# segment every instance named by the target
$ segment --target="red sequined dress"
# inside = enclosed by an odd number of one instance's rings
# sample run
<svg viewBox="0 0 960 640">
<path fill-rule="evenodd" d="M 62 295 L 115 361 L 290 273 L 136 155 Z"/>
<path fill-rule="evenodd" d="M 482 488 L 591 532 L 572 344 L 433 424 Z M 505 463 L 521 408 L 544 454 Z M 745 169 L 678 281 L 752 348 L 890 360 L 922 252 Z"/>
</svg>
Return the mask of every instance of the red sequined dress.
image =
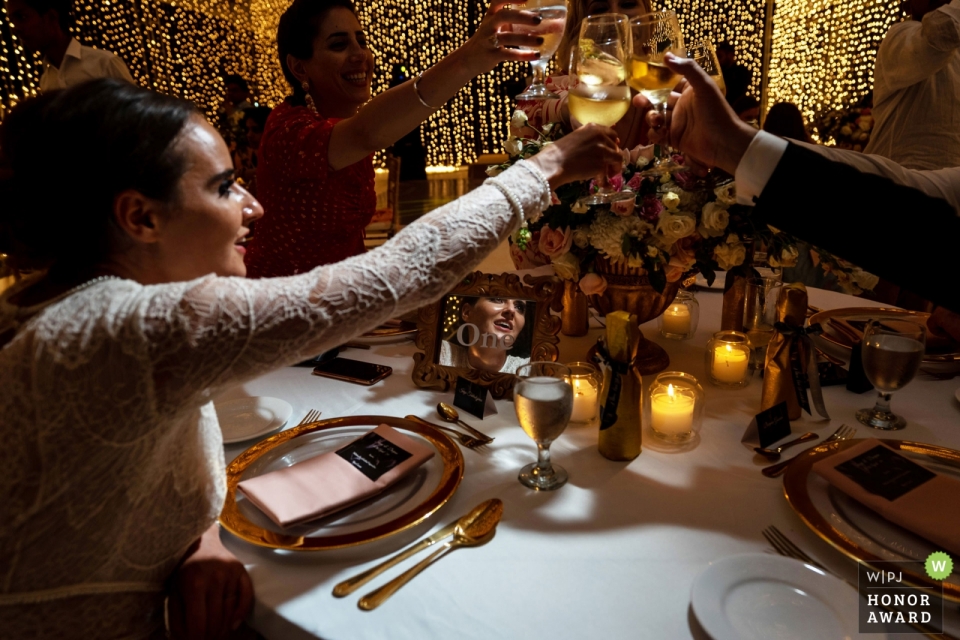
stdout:
<svg viewBox="0 0 960 640">
<path fill-rule="evenodd" d="M 266 215 L 257 222 L 245 259 L 249 278 L 285 276 L 306 272 L 317 266 L 334 263 L 365 252 L 363 239 L 365 227 L 370 221 L 376 209 L 375 178 L 371 155 L 352 165 L 336 171 L 328 166 L 328 149 L 333 127 L 340 119 L 324 117 L 305 107 L 285 101 L 272 112 L 266 124 L 261 143 L 258 173 L 258 196 Z"/>
</svg>

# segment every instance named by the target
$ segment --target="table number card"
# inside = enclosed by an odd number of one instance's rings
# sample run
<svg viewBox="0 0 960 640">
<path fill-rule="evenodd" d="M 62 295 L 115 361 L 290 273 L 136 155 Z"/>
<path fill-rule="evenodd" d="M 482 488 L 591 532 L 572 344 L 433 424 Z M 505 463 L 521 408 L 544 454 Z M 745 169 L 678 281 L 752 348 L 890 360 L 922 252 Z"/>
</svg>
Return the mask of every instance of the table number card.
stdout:
<svg viewBox="0 0 960 640">
<path fill-rule="evenodd" d="M 741 441 L 745 446 L 751 450 L 755 447 L 767 447 L 791 434 L 791 430 L 786 401 L 784 401 L 756 415 L 748 427 Z"/>
<path fill-rule="evenodd" d="M 485 416 L 497 413 L 496 406 L 491 396 L 489 396 L 487 387 L 472 382 L 462 377 L 458 377 L 455 390 L 454 401 L 454 406 L 464 410 L 482 420 Z"/>
</svg>

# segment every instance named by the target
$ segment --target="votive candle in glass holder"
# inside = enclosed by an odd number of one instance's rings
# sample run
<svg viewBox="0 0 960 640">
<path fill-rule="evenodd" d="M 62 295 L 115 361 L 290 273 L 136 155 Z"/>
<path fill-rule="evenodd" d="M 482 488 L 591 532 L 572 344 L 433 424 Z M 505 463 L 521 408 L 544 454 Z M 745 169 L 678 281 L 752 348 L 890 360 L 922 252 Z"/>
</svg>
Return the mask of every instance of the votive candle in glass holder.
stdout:
<svg viewBox="0 0 960 640">
<path fill-rule="evenodd" d="M 743 388 L 749 383 L 749 367 L 751 352 L 750 340 L 745 333 L 729 330 L 717 332 L 707 345 L 705 357 L 706 370 L 713 384 L 725 388 Z"/>
<path fill-rule="evenodd" d="M 649 390 L 650 403 L 651 429 L 657 437 L 670 443 L 679 444 L 689 441 L 700 428 L 702 420 L 704 392 L 694 376 L 681 372 L 665 372 L 658 375 Z"/>
<path fill-rule="evenodd" d="M 574 362 L 566 365 L 571 371 L 570 381 L 573 391 L 573 407 L 570 422 L 583 425 L 592 423 L 596 420 L 598 413 L 598 405 L 601 382 L 601 375 L 599 370 L 595 365 L 585 362 Z"/>
<path fill-rule="evenodd" d="M 691 338 L 697 329 L 699 314 L 699 305 L 692 292 L 680 290 L 675 299 L 658 318 L 658 326 L 661 336 L 669 339 L 684 340 Z"/>
</svg>

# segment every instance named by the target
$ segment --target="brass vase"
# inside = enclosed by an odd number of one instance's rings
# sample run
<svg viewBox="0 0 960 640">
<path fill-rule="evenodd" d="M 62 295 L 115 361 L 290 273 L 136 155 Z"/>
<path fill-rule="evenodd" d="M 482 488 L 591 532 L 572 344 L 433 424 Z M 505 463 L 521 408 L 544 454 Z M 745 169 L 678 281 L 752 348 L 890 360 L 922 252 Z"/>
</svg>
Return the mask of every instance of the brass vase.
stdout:
<svg viewBox="0 0 960 640">
<path fill-rule="evenodd" d="M 589 296 L 590 302 L 595 308 L 605 315 L 612 311 L 623 310 L 636 315 L 641 325 L 660 316 L 674 300 L 681 285 L 680 281 L 668 283 L 662 293 L 658 293 L 651 285 L 644 269 L 639 267 L 630 267 L 624 262 L 614 262 L 599 256 L 595 259 L 595 267 L 598 274 L 604 277 L 607 282 L 607 288 L 602 294 Z M 636 367 L 642 375 L 652 374 L 665 370 L 670 364 L 669 356 L 660 346 L 644 337 L 641 331 L 641 341 L 637 354 Z"/>
<path fill-rule="evenodd" d="M 561 321 L 561 332 L 568 336 L 583 336 L 587 334 L 589 323 L 587 303 L 587 298 L 584 293 L 580 291 L 578 282 L 574 281 L 564 280 L 564 288 L 562 300 Z"/>
</svg>

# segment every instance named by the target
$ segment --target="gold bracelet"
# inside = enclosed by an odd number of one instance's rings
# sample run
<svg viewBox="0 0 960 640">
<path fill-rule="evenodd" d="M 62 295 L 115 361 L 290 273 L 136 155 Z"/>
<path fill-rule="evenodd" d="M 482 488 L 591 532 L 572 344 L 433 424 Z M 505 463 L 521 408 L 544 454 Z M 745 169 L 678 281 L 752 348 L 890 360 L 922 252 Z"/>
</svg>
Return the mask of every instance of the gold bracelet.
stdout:
<svg viewBox="0 0 960 640">
<path fill-rule="evenodd" d="M 413 83 L 413 88 L 416 96 L 422 105 L 427 108 L 432 110 L 436 110 L 440 108 L 432 106 L 425 101 L 422 96 L 419 90 L 418 85 L 419 81 L 422 79 L 423 71 L 418 76 Z"/>
</svg>

